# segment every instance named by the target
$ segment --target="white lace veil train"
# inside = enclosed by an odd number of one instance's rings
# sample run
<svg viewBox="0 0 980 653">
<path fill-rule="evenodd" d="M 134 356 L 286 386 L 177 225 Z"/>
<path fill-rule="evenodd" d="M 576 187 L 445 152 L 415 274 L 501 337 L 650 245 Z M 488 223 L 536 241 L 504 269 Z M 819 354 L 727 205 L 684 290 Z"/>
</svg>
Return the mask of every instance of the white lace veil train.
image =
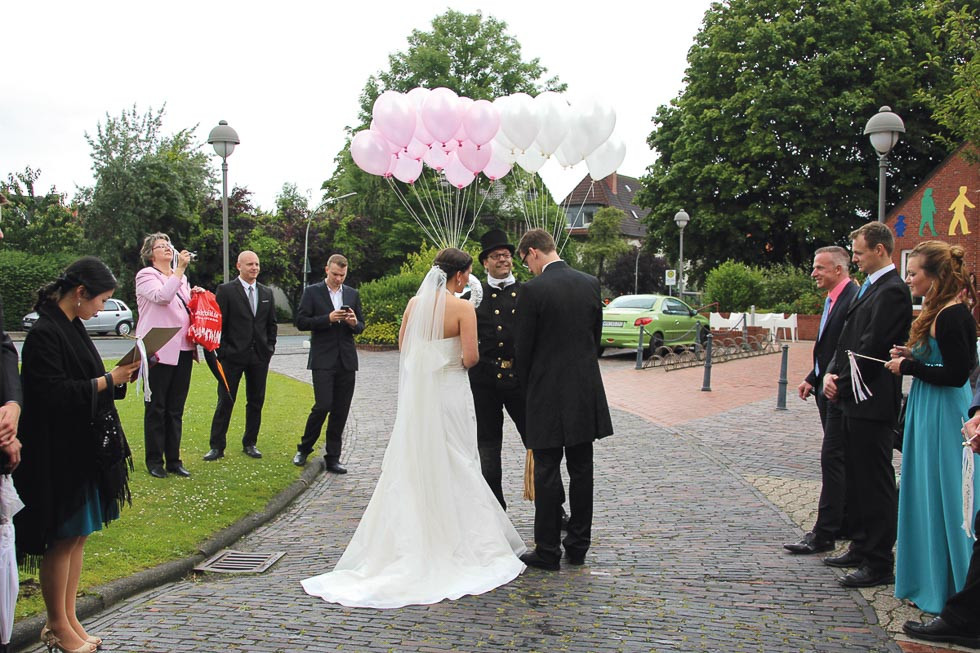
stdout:
<svg viewBox="0 0 980 653">
<path fill-rule="evenodd" d="M 447 274 L 440 268 L 434 265 L 426 275 L 418 290 L 402 337 L 401 352 L 402 382 L 405 372 L 415 372 L 434 369 L 441 366 L 445 361 L 430 359 L 432 351 L 424 345 L 444 338 L 444 329 Z"/>
</svg>

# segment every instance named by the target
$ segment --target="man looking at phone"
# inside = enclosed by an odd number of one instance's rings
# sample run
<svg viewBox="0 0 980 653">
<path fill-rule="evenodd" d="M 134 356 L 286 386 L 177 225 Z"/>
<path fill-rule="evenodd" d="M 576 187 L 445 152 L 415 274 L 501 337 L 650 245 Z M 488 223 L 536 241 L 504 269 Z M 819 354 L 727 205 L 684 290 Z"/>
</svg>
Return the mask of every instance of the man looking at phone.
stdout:
<svg viewBox="0 0 980 653">
<path fill-rule="evenodd" d="M 348 271 L 348 260 L 339 253 L 329 257 L 325 270 L 326 280 L 305 288 L 295 322 L 298 329 L 312 331 L 308 367 L 312 372 L 315 401 L 308 418 L 305 430 L 293 460 L 294 465 L 303 466 L 312 452 L 324 422 L 329 413 L 329 421 L 326 429 L 325 458 L 327 471 L 343 475 L 348 471 L 340 463 L 342 437 L 354 391 L 358 359 L 353 336 L 362 332 L 365 328 L 358 291 L 344 284 Z"/>
</svg>

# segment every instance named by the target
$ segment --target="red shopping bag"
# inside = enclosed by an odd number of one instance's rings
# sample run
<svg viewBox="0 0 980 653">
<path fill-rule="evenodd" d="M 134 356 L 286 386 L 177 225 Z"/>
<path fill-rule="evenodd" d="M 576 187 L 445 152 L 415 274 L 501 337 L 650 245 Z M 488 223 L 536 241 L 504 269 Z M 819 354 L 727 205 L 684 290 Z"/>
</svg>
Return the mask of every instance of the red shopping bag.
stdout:
<svg viewBox="0 0 980 653">
<path fill-rule="evenodd" d="M 188 336 L 193 342 L 202 346 L 205 351 L 205 360 L 214 375 L 223 383 L 226 390 L 230 392 L 227 380 L 220 362 L 213 352 L 219 347 L 221 341 L 222 325 L 222 315 L 214 294 L 206 290 L 193 292 L 188 306 L 191 324 L 188 330 Z"/>
</svg>

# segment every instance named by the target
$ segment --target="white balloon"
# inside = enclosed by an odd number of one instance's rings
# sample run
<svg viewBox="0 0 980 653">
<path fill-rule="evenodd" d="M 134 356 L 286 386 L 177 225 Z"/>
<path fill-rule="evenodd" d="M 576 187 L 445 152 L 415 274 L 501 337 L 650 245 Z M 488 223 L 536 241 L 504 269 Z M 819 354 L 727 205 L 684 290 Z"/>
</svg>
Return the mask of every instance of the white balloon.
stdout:
<svg viewBox="0 0 980 653">
<path fill-rule="evenodd" d="M 540 129 L 540 123 L 536 112 L 533 97 L 523 93 L 510 95 L 510 99 L 503 103 L 501 109 L 501 129 L 518 150 L 525 150 L 532 145 Z"/>
<path fill-rule="evenodd" d="M 499 132 L 492 142 L 493 152 L 493 157 L 509 164 L 515 163 L 516 159 L 516 152 L 514 147 L 501 132 Z"/>
<path fill-rule="evenodd" d="M 615 127 L 616 121 L 615 110 L 606 102 L 597 98 L 588 98 L 582 101 L 580 110 L 578 114 L 580 123 L 586 140 L 582 155 L 586 156 L 609 139 Z"/>
<path fill-rule="evenodd" d="M 516 163 L 525 170 L 530 173 L 536 173 L 543 166 L 547 159 L 542 153 L 533 148 L 529 148 L 522 153 L 516 154 Z"/>
<path fill-rule="evenodd" d="M 585 158 L 589 174 L 594 181 L 598 181 L 607 177 L 616 171 L 625 159 L 626 151 L 625 144 L 617 137 L 610 137 L 607 141 L 595 149 L 590 155 Z"/>
<path fill-rule="evenodd" d="M 567 135 L 569 126 L 569 119 L 571 112 L 567 101 L 561 94 L 551 91 L 545 91 L 534 98 L 535 109 L 540 123 L 540 129 L 536 137 L 535 144 L 542 154 L 549 156 L 557 150 Z"/>
<path fill-rule="evenodd" d="M 575 165 L 583 160 L 582 156 L 566 139 L 552 155 L 563 168 L 568 168 Z"/>
</svg>

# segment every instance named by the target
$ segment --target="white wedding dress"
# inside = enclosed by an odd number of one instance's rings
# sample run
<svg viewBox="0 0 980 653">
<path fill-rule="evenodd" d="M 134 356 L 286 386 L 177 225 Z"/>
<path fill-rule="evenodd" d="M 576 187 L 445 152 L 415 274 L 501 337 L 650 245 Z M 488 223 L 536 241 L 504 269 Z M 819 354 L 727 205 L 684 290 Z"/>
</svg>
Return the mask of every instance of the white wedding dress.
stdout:
<svg viewBox="0 0 980 653">
<path fill-rule="evenodd" d="M 419 289 L 402 343 L 397 414 L 375 491 L 348 546 L 333 571 L 300 581 L 308 594 L 350 607 L 393 608 L 414 604 L 426 604 L 487 592 L 516 578 L 526 568 L 518 556 L 527 549 L 482 476 L 477 447 L 475 414 L 466 370 L 461 363 L 461 338 L 442 338 L 445 306 L 445 274 L 434 266 Z"/>
</svg>

